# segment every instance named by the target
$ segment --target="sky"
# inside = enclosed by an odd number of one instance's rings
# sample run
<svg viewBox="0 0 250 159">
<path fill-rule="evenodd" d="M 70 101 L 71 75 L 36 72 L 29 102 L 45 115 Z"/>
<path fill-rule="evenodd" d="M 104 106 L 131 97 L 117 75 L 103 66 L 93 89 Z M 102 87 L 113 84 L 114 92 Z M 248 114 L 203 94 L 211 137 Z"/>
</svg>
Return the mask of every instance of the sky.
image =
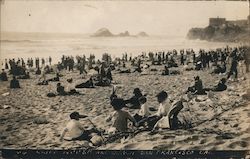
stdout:
<svg viewBox="0 0 250 159">
<path fill-rule="evenodd" d="M 189 28 L 196 27 L 204 27 L 208 25 L 208 17 L 224 17 L 230 20 L 245 19 L 249 15 L 248 1 L 124 1 L 81 1 L 77 0 L 71 1 L 65 1 L 59 0 L 55 1 L 41 0 L 30 1 L 22 0 L 6 0 L 1 3 L 1 31 L 20 32 L 40 32 L 63 33 L 79 33 L 86 34 L 93 33 L 99 29 L 104 27 L 109 29 L 111 32 L 116 34 L 127 30 L 132 34 L 136 34 L 141 31 L 144 31 L 151 35 L 186 35 Z"/>
</svg>

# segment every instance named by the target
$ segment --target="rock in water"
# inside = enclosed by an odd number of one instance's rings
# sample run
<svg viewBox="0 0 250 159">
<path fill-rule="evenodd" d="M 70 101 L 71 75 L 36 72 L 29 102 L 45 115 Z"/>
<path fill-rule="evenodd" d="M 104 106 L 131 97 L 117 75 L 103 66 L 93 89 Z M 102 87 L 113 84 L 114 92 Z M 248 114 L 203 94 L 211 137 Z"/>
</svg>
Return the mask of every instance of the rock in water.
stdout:
<svg viewBox="0 0 250 159">
<path fill-rule="evenodd" d="M 95 33 L 91 36 L 95 37 L 110 37 L 115 36 L 106 28 L 102 28 L 100 29 Z"/>
</svg>

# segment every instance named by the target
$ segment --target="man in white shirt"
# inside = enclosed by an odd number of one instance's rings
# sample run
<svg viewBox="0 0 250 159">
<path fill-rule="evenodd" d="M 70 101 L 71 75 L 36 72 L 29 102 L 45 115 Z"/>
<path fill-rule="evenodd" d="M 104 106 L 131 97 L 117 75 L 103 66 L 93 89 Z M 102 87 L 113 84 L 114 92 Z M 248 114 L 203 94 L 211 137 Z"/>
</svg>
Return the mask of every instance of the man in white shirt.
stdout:
<svg viewBox="0 0 250 159">
<path fill-rule="evenodd" d="M 82 115 L 81 116 L 78 112 L 74 112 L 70 114 L 70 119 L 71 119 L 66 126 L 63 131 L 61 135 L 60 140 L 61 142 L 63 139 L 68 140 L 88 140 L 88 142 L 91 138 L 90 134 L 91 136 L 92 131 L 89 130 L 85 130 L 85 129 L 81 123 L 79 121 L 80 118 L 84 118 L 88 116 Z"/>
</svg>

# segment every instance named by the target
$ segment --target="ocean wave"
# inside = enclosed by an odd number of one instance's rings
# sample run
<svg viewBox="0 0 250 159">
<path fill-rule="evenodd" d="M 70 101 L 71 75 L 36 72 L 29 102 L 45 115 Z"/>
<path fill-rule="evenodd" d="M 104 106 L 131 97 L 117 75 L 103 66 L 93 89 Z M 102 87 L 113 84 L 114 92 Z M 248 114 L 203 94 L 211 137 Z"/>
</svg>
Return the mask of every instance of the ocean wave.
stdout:
<svg viewBox="0 0 250 159">
<path fill-rule="evenodd" d="M 1 40 L 1 43 L 16 43 L 27 42 L 31 43 L 29 42 L 37 42 L 39 41 L 29 40 L 8 40 L 4 39 L 2 40 L 1 38 L 0 42 Z"/>
</svg>

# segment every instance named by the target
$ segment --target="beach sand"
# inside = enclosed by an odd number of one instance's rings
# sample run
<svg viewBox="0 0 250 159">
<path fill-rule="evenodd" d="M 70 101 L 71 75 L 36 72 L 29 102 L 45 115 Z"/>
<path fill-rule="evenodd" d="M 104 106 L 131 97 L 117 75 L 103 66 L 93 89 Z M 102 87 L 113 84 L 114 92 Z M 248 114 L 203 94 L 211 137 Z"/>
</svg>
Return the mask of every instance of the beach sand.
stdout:
<svg viewBox="0 0 250 159">
<path fill-rule="evenodd" d="M 20 80 L 21 89 L 10 90 L 7 86 L 9 86 L 9 82 L 0 82 L 0 123 L 1 127 L 0 142 L 0 148 L 29 148 L 34 149 L 38 148 L 49 149 L 65 149 L 84 148 L 88 147 L 89 143 L 85 141 L 59 141 L 59 137 L 69 118 L 69 114 L 74 111 L 78 111 L 82 114 L 88 115 L 90 120 L 99 128 L 107 130 L 111 124 L 104 120 L 113 110 L 109 98 L 112 91 L 112 86 L 108 87 L 97 87 L 93 89 L 79 89 L 79 91 L 85 95 L 67 96 L 57 96 L 51 99 L 45 95 L 49 92 L 55 92 L 56 88 L 56 82 L 50 82 L 48 86 L 37 86 L 38 77 L 32 73 L 31 75 L 32 79 L 24 80 Z M 195 99 L 189 102 L 190 111 L 187 111 L 187 105 L 184 104 L 184 108 L 179 115 L 186 115 L 196 127 L 188 130 L 159 130 L 155 135 L 148 132 L 142 132 L 133 137 L 123 138 L 111 143 L 98 147 L 97 149 L 127 150 L 131 149 L 142 150 L 184 150 L 188 149 L 199 150 L 250 150 L 250 93 L 250 75 L 244 75 L 245 79 L 240 78 L 244 76 L 241 74 L 238 82 L 228 82 L 228 90 L 222 92 L 214 93 L 218 98 L 208 98 L 208 96 L 199 96 Z M 137 73 L 125 74 L 120 74 L 113 72 L 114 83 L 119 86 L 117 91 L 117 95 L 126 99 L 132 96 L 132 92 L 134 88 L 139 87 L 147 96 L 148 100 L 147 104 L 151 107 L 159 108 L 155 95 L 162 90 L 167 91 L 171 99 L 177 99 L 189 86 L 193 84 L 193 77 L 199 75 L 202 80 L 205 87 L 209 87 L 215 85 L 224 75 L 212 75 L 207 71 L 186 71 L 181 73 L 181 75 L 165 76 L 161 76 L 159 71 L 149 71 L 142 74 Z M 63 71 L 63 76 L 60 81 L 65 86 L 67 78 L 73 78 L 76 85 L 88 79 L 88 75 L 83 78 L 80 76 L 78 71 L 71 72 Z M 86 119 L 81 119 L 82 124 L 89 125 Z M 37 124 L 36 120 L 43 120 L 44 124 Z M 160 70 L 164 66 L 151 66 Z M 134 115 L 138 110 L 129 110 Z M 47 75 L 52 78 L 55 75 Z"/>
</svg>

